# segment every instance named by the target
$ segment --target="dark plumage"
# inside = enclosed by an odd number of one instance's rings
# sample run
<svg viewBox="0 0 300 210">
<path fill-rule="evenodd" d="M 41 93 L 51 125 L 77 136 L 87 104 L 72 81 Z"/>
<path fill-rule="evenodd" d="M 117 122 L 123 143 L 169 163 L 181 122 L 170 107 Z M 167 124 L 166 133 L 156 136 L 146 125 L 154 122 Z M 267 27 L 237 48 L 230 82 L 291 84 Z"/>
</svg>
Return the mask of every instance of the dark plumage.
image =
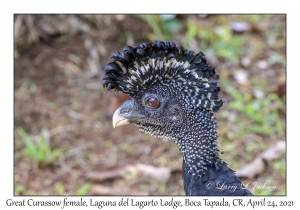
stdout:
<svg viewBox="0 0 300 210">
<path fill-rule="evenodd" d="M 112 54 L 112 61 L 105 67 L 105 75 L 102 81 L 102 85 L 110 90 L 114 89 L 129 94 L 132 98 L 125 102 L 115 113 L 113 119 L 114 127 L 131 123 L 135 123 L 141 131 L 151 135 L 172 140 L 176 143 L 183 154 L 183 174 L 184 188 L 187 195 L 252 195 L 242 184 L 225 162 L 220 159 L 218 154 L 217 143 L 216 123 L 213 113 L 219 110 L 223 103 L 218 97 L 219 88 L 217 84 L 219 78 L 214 69 L 207 63 L 205 55 L 201 52 L 197 54 L 171 42 L 156 41 L 152 44 L 143 44 L 133 48 L 129 46 L 125 47 L 122 53 L 117 52 Z"/>
</svg>

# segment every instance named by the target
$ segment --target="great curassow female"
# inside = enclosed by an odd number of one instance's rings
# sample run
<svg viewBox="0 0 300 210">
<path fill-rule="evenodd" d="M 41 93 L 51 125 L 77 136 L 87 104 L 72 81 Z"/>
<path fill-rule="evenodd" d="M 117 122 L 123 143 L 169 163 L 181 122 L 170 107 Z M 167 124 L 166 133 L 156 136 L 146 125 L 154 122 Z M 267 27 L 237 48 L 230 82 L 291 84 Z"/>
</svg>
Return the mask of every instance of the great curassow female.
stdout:
<svg viewBox="0 0 300 210">
<path fill-rule="evenodd" d="M 215 69 L 207 63 L 205 55 L 201 52 L 197 54 L 171 42 L 156 41 L 152 44 L 143 44 L 136 47 L 125 46 L 122 53 L 116 52 L 112 54 L 112 61 L 105 67 L 105 75 L 102 81 L 103 86 L 110 90 L 114 89 L 130 95 L 132 98 L 128 100 L 114 113 L 112 126 L 116 127 L 132 123 L 136 124 L 138 128 L 148 134 L 174 141 L 183 153 L 183 178 L 186 195 L 217 195 L 248 196 L 253 195 L 243 185 L 234 173 L 218 155 L 216 124 L 213 112 L 217 112 L 223 104 L 222 100 L 217 100 L 220 89 L 217 85 L 219 76 L 215 73 Z"/>
</svg>

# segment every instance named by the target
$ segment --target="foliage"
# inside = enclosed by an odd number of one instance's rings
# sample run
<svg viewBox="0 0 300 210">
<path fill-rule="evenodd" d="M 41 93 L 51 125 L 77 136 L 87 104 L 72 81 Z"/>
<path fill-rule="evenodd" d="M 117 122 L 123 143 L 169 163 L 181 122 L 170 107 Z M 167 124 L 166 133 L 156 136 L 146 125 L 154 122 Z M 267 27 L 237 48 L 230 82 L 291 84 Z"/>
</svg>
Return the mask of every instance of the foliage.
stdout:
<svg viewBox="0 0 300 210">
<path fill-rule="evenodd" d="M 195 22 L 191 20 L 187 22 L 187 29 L 185 34 L 180 36 L 179 40 L 183 45 L 187 47 L 193 40 L 200 39 L 201 43 L 199 49 L 205 49 L 206 55 L 209 57 L 216 55 L 220 57 L 225 57 L 234 61 L 234 62 L 238 62 L 238 51 L 242 45 L 244 41 L 244 37 L 240 35 L 233 35 L 232 31 L 228 25 L 217 26 L 212 29 L 210 28 L 198 27 Z M 154 32 L 154 36 L 149 37 L 151 41 L 156 39 L 168 41 L 166 40 L 172 40 L 176 41 L 178 34 L 175 35 L 172 33 L 176 33 L 181 31 L 183 27 L 182 23 L 177 19 L 176 20 L 176 15 L 136 15 L 140 18 L 147 22 Z"/>
<path fill-rule="evenodd" d="M 19 195 L 24 193 L 25 191 L 24 187 L 21 185 L 16 185 L 15 188 L 14 192 L 15 190 L 15 194 Z"/>
<path fill-rule="evenodd" d="M 120 146 L 121 150 L 122 150 L 128 153 L 132 153 L 133 151 L 133 149 L 131 145 L 127 143 L 122 143 Z"/>
<path fill-rule="evenodd" d="M 111 131 L 111 122 L 102 115 L 107 108 L 106 103 L 100 103 L 100 107 L 93 106 L 94 102 L 104 101 L 106 92 L 102 94 L 102 85 L 96 97 L 90 88 L 80 85 L 87 72 L 77 73 L 60 72 L 55 61 L 64 60 L 74 62 L 71 55 L 77 55 L 80 62 L 75 62 L 81 69 L 86 70 L 85 58 L 90 54 L 100 56 L 105 64 L 112 51 L 124 47 L 124 39 L 128 38 L 126 44 L 133 43 L 138 44 L 155 40 L 172 41 L 196 52 L 203 51 L 211 64 L 217 67 L 217 71 L 221 78 L 218 84 L 221 88 L 220 97 L 226 101 L 222 109 L 216 114 L 218 125 L 219 145 L 225 153 L 221 156 L 235 170 L 250 162 L 278 139 L 284 138 L 285 99 L 281 99 L 274 95 L 268 95 L 263 98 L 257 98 L 248 90 L 234 86 L 233 72 L 241 68 L 248 72 L 252 90 L 259 90 L 266 95 L 268 86 L 273 85 L 284 72 L 285 66 L 285 26 L 285 21 L 277 15 L 209 15 L 204 18 L 194 15 L 132 15 L 130 19 L 125 15 L 117 20 L 115 15 L 92 15 L 42 16 L 20 15 L 24 23 L 30 27 L 26 33 L 21 33 L 19 40 L 31 43 L 26 37 L 31 39 L 40 26 L 46 26 L 58 36 L 46 36 L 46 51 L 44 45 L 43 37 L 36 36 L 37 44 L 22 46 L 16 44 L 13 54 L 16 62 L 14 87 L 15 91 L 15 124 L 35 130 L 39 129 L 41 125 L 52 127 L 59 125 L 73 124 L 79 129 L 64 138 L 60 134 L 55 141 L 71 152 L 76 151 L 84 138 L 89 143 L 95 143 L 94 150 L 86 149 L 79 153 L 81 157 L 93 159 L 78 167 L 78 158 L 66 158 L 66 163 L 71 170 L 55 167 L 55 174 L 59 174 L 59 180 L 54 176 L 49 177 L 53 183 L 58 183 L 52 187 L 51 192 L 58 195 L 67 194 L 87 195 L 91 185 L 73 181 L 79 176 L 70 176 L 70 173 L 82 173 L 100 163 L 110 167 L 111 161 L 105 161 L 106 156 L 98 152 L 102 146 L 107 150 L 118 151 L 117 158 L 121 157 L 124 164 L 129 162 L 124 158 L 130 157 L 130 161 L 138 157 L 137 148 L 152 148 L 149 157 L 149 161 L 164 167 L 181 163 L 183 158 L 176 144 L 170 143 L 170 149 L 161 151 L 161 147 L 156 147 L 155 138 L 143 135 L 144 142 L 137 144 L 123 142 L 118 144 L 120 136 Z M 29 160 L 37 165 L 50 165 L 56 161 L 52 145 L 42 132 L 39 136 L 39 140 L 32 136 L 16 129 L 15 150 L 15 195 L 35 195 L 42 190 L 37 188 L 34 182 L 26 182 L 34 177 L 35 181 L 43 181 L 46 170 L 30 170 L 32 167 L 25 167 Z M 151 194 L 184 194 L 180 174 L 175 173 L 169 182 L 154 185 L 151 180 L 139 179 L 136 173 L 128 173 L 123 176 L 123 187 L 137 186 L 146 193 L 151 188 Z M 270 184 L 279 186 L 275 190 L 257 189 L 254 193 L 258 195 L 286 195 L 285 184 L 286 160 L 283 156 L 281 159 L 269 163 L 272 168 L 270 173 L 267 172 L 259 176 L 259 180 L 271 179 Z M 85 115 L 101 116 L 94 121 L 75 120 L 64 112 L 65 108 L 78 111 Z M 230 24 L 236 21 L 251 24 L 251 30 L 238 33 L 233 32 Z M 74 25 L 67 22 L 77 20 L 76 29 L 80 29 L 79 36 L 85 35 L 84 47 L 74 38 Z M 256 65 L 261 60 L 268 62 L 268 68 L 257 72 Z M 99 83 L 99 77 L 88 78 L 87 84 Z M 121 23 L 127 35 L 115 33 Z M 135 31 L 147 24 L 150 27 L 144 27 L 143 34 Z M 177 186 L 167 190 L 175 183 L 174 178 L 179 177 Z M 61 42 L 64 38 L 66 50 L 61 50 Z M 145 22 L 140 21 L 132 22 L 132 16 L 137 17 Z M 244 65 L 243 58 L 248 58 L 250 64 Z M 94 40 L 89 48 L 86 40 Z M 115 186 L 118 181 L 112 179 L 111 186 Z M 25 179 L 23 173 L 30 173 L 30 177 Z M 271 68 L 275 74 L 266 73 Z M 52 24 L 56 18 L 61 18 L 56 23 Z M 31 82 L 35 84 L 34 88 L 30 87 Z M 36 25 L 31 27 L 33 19 Z M 234 88 L 232 92 L 226 88 Z M 220 119 L 220 115 L 228 119 Z M 37 69 L 44 69 L 42 73 Z M 67 33 L 72 32 L 72 37 Z M 51 118 L 46 117 L 50 113 Z M 257 81 L 253 82 L 255 76 Z"/>
<path fill-rule="evenodd" d="M 262 195 L 264 196 L 273 195 L 273 190 L 277 188 L 276 184 L 275 186 L 274 184 L 274 180 L 273 180 L 270 178 L 265 179 L 267 180 L 254 182 L 252 183 L 253 185 L 254 191 L 254 195 Z"/>
<path fill-rule="evenodd" d="M 271 189 L 267 189 L 266 187 L 266 189 L 262 188 L 255 188 L 254 193 L 254 195 L 261 195 L 266 196 L 273 195 L 273 193 Z"/>
<path fill-rule="evenodd" d="M 26 133 L 22 128 L 18 128 L 17 131 L 18 134 L 25 144 L 25 148 L 23 150 L 23 154 L 29 157 L 32 162 L 37 163 L 39 167 L 45 167 L 45 166 L 53 164 L 58 158 L 61 154 L 61 150 L 60 149 L 56 149 L 52 150 L 50 146 L 50 142 L 46 140 L 46 135 L 43 131 L 40 135 L 40 137 L 36 144 L 33 141 Z"/>
<path fill-rule="evenodd" d="M 58 195 L 62 195 L 65 191 L 65 189 L 63 185 L 61 184 L 59 184 L 55 186 L 55 191 Z"/>
<path fill-rule="evenodd" d="M 166 193 L 166 184 L 167 183 L 163 182 L 159 185 L 158 192 L 163 195 L 164 194 Z"/>
<path fill-rule="evenodd" d="M 276 171 L 282 174 L 283 175 L 287 174 L 286 173 L 286 160 L 287 159 L 283 158 L 279 160 L 277 160 L 273 163 L 273 167 L 275 170 Z"/>
<path fill-rule="evenodd" d="M 19 51 L 16 49 L 14 49 L 14 58 L 17 58 L 15 59 L 19 58 L 20 54 L 19 56 Z"/>
<path fill-rule="evenodd" d="M 172 39 L 172 32 L 179 32 L 182 28 L 182 24 L 176 19 L 176 15 L 168 14 L 170 15 L 137 15 L 139 18 L 147 22 L 153 30 L 154 34 L 151 38 L 149 36 L 150 40 L 154 40 L 158 39 L 160 40 L 167 41 Z"/>
<path fill-rule="evenodd" d="M 239 35 L 233 35 L 232 31 L 228 25 L 217 26 L 212 29 L 210 28 L 198 27 L 194 21 L 188 21 L 187 25 L 187 29 L 186 36 L 182 37 L 182 42 L 186 45 L 196 39 L 201 39 L 199 50 L 205 50 L 205 54 L 209 57 L 216 56 L 221 57 L 225 57 L 232 60 L 232 61 L 237 62 L 238 60 L 238 51 L 242 45 L 244 41 L 244 37 Z"/>
<path fill-rule="evenodd" d="M 90 183 L 86 183 L 76 191 L 76 195 L 81 196 L 87 195 L 91 187 L 92 183 L 88 182 Z"/>
<path fill-rule="evenodd" d="M 241 113 L 245 118 L 251 120 L 245 124 L 240 124 L 240 129 L 245 129 L 246 131 L 253 132 L 259 134 L 268 134 L 279 133 L 283 131 L 284 127 L 283 123 L 280 119 L 279 113 L 284 105 L 281 99 L 275 94 L 270 94 L 261 99 L 257 98 L 253 98 L 253 96 L 249 93 L 243 94 L 238 90 L 231 86 L 227 86 L 226 90 L 229 94 L 233 96 L 234 100 L 228 103 L 228 109 L 235 110 Z M 251 126 L 247 125 L 251 124 Z"/>
</svg>

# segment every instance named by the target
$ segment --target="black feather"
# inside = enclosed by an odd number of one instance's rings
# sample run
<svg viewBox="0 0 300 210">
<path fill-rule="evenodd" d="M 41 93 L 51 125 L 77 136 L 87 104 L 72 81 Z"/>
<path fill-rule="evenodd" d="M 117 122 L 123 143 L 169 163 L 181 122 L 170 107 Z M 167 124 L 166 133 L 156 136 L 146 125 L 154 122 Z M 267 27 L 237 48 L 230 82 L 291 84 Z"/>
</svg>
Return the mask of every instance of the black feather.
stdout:
<svg viewBox="0 0 300 210">
<path fill-rule="evenodd" d="M 177 75 L 178 77 L 185 72 L 184 64 L 189 63 L 189 69 L 194 71 L 198 76 L 198 78 L 205 78 L 209 79 L 209 87 L 203 92 L 202 80 L 194 77 L 191 72 L 181 76 L 188 81 L 193 82 L 193 86 L 199 85 L 202 89 L 200 89 L 200 93 L 204 94 L 205 98 L 209 92 L 213 95 L 213 98 L 206 100 L 217 100 L 217 96 L 220 88 L 216 89 L 218 77 L 215 73 L 215 69 L 207 64 L 205 55 L 201 52 L 196 54 L 192 51 L 186 50 L 182 46 L 178 46 L 173 42 L 154 41 L 154 45 L 144 43 L 134 48 L 129 46 L 124 47 L 123 52 L 116 52 L 112 54 L 113 61 L 106 66 L 104 79 L 102 83 L 104 87 L 109 87 L 110 90 L 114 89 L 118 91 L 122 91 L 132 96 L 136 95 L 142 89 L 146 89 L 149 85 L 153 85 L 157 82 L 156 75 L 163 79 L 162 77 L 172 77 L 175 79 Z M 160 62 L 163 61 L 164 63 L 171 62 L 172 59 L 175 59 L 177 63 L 181 63 L 176 68 L 160 66 Z M 147 63 L 149 63 L 149 59 L 154 59 L 155 68 Z M 144 74 L 141 70 L 142 66 L 144 69 L 148 65 L 148 69 Z M 211 109 L 214 110 L 218 110 L 221 105 L 219 101 L 218 107 Z M 123 72 L 122 66 L 127 71 Z M 131 80 L 132 76 L 137 80 Z M 129 68 L 133 71 L 128 71 Z M 145 84 L 142 83 L 146 80 Z"/>
<path fill-rule="evenodd" d="M 183 173 L 184 188 L 187 195 L 253 195 L 242 184 L 225 162 L 220 159 L 217 146 L 217 136 L 215 119 L 212 113 L 218 111 L 222 106 L 224 102 L 218 99 L 218 94 L 220 90 L 218 86 L 219 77 L 216 73 L 215 68 L 208 64 L 205 55 L 201 52 L 197 53 L 187 50 L 173 42 L 154 41 L 154 43 L 142 44 L 135 47 L 126 46 L 121 53 L 117 52 L 112 54 L 112 60 L 105 68 L 105 75 L 102 81 L 103 86 L 111 90 L 121 91 L 132 96 L 134 100 L 134 105 L 130 108 L 139 114 L 137 115 L 143 117 L 135 119 L 135 123 L 140 130 L 149 134 L 175 141 L 179 148 L 183 154 Z M 146 109 L 144 99 L 150 94 L 154 94 L 161 99 L 162 104 L 160 108 L 156 109 Z M 180 110 L 175 113 L 174 110 Z"/>
</svg>

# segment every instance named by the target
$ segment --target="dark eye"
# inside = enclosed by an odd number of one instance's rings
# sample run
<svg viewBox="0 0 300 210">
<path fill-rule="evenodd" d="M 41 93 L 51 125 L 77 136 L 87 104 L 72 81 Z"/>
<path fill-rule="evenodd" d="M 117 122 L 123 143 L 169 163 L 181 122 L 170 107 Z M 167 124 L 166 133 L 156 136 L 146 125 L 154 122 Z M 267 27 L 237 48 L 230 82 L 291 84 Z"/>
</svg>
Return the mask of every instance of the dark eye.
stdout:
<svg viewBox="0 0 300 210">
<path fill-rule="evenodd" d="M 153 108 L 156 108 L 158 105 L 159 104 L 158 99 L 154 98 L 149 98 L 147 101 L 147 105 Z"/>
</svg>

